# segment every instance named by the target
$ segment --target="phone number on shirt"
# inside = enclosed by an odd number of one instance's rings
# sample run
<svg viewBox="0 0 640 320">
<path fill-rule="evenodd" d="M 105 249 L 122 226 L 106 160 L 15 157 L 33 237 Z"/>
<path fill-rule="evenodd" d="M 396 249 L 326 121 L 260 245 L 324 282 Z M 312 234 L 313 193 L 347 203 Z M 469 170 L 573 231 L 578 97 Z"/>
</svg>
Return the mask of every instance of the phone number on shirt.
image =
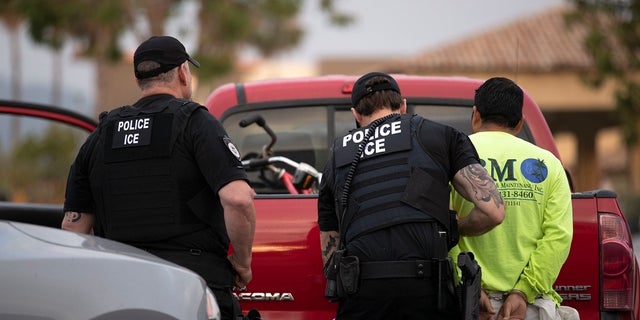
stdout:
<svg viewBox="0 0 640 320">
<path fill-rule="evenodd" d="M 503 198 L 510 198 L 529 199 L 533 199 L 534 195 L 533 191 L 515 190 L 501 190 L 500 192 Z"/>
</svg>

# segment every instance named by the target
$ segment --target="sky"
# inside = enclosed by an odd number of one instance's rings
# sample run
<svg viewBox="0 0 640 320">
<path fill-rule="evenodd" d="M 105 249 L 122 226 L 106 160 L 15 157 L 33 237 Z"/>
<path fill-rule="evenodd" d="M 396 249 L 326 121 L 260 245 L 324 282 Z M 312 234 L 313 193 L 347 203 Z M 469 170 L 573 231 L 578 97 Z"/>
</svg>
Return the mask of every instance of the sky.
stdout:
<svg viewBox="0 0 640 320">
<path fill-rule="evenodd" d="M 355 22 L 347 28 L 341 28 L 331 25 L 325 15 L 320 13 L 319 0 L 307 0 L 303 9 L 301 22 L 308 33 L 299 48 L 281 55 L 282 58 L 298 60 L 313 60 L 325 57 L 347 56 L 352 57 L 377 57 L 414 55 L 425 51 L 499 26 L 564 3 L 564 0 L 481 0 L 395 0 L 391 1 L 369 0 L 334 0 L 338 9 L 355 17 Z"/>
<path fill-rule="evenodd" d="M 327 16 L 319 10 L 319 0 L 306 0 L 299 21 L 307 32 L 299 47 L 277 56 L 278 60 L 312 63 L 322 58 L 354 57 L 382 58 L 414 55 L 488 30 L 563 3 L 563 0 L 537 0 L 533 1 L 517 0 L 400 0 L 389 1 L 369 0 L 334 0 L 338 10 L 353 15 L 355 19 L 354 23 L 344 29 L 330 24 Z M 23 86 L 30 89 L 22 93 L 22 100 L 41 103 L 50 103 L 53 56 L 47 49 L 31 42 L 26 35 L 26 27 L 20 30 L 23 56 L 21 65 Z M 64 90 L 62 104 L 82 112 L 89 112 L 95 93 L 95 70 L 91 61 L 74 57 L 72 45 L 65 47 L 62 53 Z M 0 99 L 11 99 L 10 81 L 9 38 L 4 26 L 0 24 Z M 188 28 L 190 22 L 176 22 L 171 25 L 172 29 Z M 194 47 L 189 37 L 184 40 L 188 52 Z M 184 10 L 187 15 L 196 10 L 192 7 Z M 129 42 L 133 48 L 136 43 Z"/>
</svg>

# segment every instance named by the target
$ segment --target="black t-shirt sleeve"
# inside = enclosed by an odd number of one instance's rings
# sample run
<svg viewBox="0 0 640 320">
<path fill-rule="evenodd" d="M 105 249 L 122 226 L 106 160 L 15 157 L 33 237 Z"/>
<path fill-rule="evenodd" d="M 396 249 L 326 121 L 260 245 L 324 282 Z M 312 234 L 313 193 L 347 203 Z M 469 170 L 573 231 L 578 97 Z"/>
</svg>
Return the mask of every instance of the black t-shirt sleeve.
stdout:
<svg viewBox="0 0 640 320">
<path fill-rule="evenodd" d="M 243 180 L 248 181 L 247 176 L 240 159 L 238 151 L 232 141 L 228 136 L 225 129 L 219 121 L 204 109 L 197 109 L 192 114 L 186 129 L 192 141 L 193 153 L 196 161 L 202 173 L 210 187 L 216 192 L 229 183 L 236 180 Z"/>
<path fill-rule="evenodd" d="M 320 186 L 318 200 L 318 222 L 320 231 L 337 231 L 339 228 L 337 217 L 335 211 L 335 197 L 333 188 L 334 182 L 334 174 L 333 169 L 334 165 L 333 158 L 333 152 L 331 151 L 325 166 Z"/>
<path fill-rule="evenodd" d="M 69 171 L 65 193 L 64 212 L 69 211 L 88 213 L 95 213 L 95 206 L 90 183 L 90 157 L 93 153 L 98 140 L 98 129 L 90 134 L 85 142 L 81 147 L 74 161 L 71 166 Z"/>
<path fill-rule="evenodd" d="M 450 180 L 460 170 L 469 165 L 480 162 L 478 153 L 468 136 L 455 128 L 449 127 L 451 133 L 450 154 L 450 158 L 452 161 L 451 173 Z"/>
<path fill-rule="evenodd" d="M 426 119 L 421 122 L 420 135 L 424 150 L 430 154 L 444 169 L 447 173 L 450 182 L 457 172 L 468 165 L 475 163 L 479 163 L 479 158 L 476 150 L 469 138 L 462 132 L 450 126 L 439 123 Z"/>
</svg>

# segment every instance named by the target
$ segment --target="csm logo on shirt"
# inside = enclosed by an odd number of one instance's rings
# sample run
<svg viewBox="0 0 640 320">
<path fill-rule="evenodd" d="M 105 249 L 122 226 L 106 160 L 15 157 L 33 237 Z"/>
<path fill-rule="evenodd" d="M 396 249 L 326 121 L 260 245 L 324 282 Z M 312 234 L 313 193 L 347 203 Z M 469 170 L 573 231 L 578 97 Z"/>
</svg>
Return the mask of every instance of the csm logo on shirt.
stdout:
<svg viewBox="0 0 640 320">
<path fill-rule="evenodd" d="M 508 159 L 501 164 L 497 159 L 490 158 L 486 160 L 481 158 L 481 164 L 490 174 L 494 181 L 504 182 L 513 181 L 518 181 L 514 174 L 516 165 L 519 159 Z M 528 158 L 520 162 L 519 169 L 525 179 L 532 183 L 539 183 L 545 181 L 548 175 L 548 169 L 544 161 L 539 159 Z"/>
</svg>

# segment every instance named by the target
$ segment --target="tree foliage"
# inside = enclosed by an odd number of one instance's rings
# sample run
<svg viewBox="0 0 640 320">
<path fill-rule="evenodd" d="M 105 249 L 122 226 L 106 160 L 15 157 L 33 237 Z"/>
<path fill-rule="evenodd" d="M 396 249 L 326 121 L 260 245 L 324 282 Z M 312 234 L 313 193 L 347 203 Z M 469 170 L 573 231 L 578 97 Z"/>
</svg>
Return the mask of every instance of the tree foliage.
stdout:
<svg viewBox="0 0 640 320">
<path fill-rule="evenodd" d="M 601 86 L 607 81 L 612 81 L 615 85 L 615 101 L 626 143 L 630 146 L 639 142 L 640 129 L 640 1 L 634 0 L 570 0 L 575 6 L 575 10 L 567 16 L 567 20 L 570 24 L 577 23 L 584 25 L 588 30 L 584 45 L 587 51 L 593 59 L 595 67 L 592 71 L 586 72 L 583 78 L 589 84 L 595 87 Z"/>
<path fill-rule="evenodd" d="M 78 51 L 81 55 L 112 61 L 120 59 L 122 52 L 120 44 L 121 37 L 128 30 L 141 42 L 152 35 L 166 34 L 165 27 L 167 20 L 180 10 L 187 1 L 199 5 L 199 12 L 192 25 L 192 29 L 181 31 L 197 36 L 198 41 L 194 56 L 201 61 L 202 68 L 197 71 L 201 78 L 211 78 L 231 71 L 240 51 L 250 47 L 264 56 L 270 56 L 296 46 L 305 34 L 297 19 L 304 0 L 87 0 L 7 0 L 14 6 L 0 5 L 0 17 L 4 17 L 3 12 L 17 12 L 26 19 L 33 39 L 57 49 L 68 39 L 73 39 L 81 45 Z M 334 0 L 318 0 L 321 8 L 335 25 L 342 26 L 349 24 L 352 20 L 350 16 L 341 13 L 334 8 Z"/>
<path fill-rule="evenodd" d="M 8 191 L 14 194 L 20 194 L 24 201 L 51 203 L 58 203 L 64 200 L 65 185 L 70 163 L 72 163 L 81 139 L 73 130 L 52 125 L 42 134 L 33 134 L 23 139 L 11 152 L 10 156 L 3 159 L 3 163 L 10 169 L 5 176 L 9 181 L 2 181 L 2 185 L 9 186 Z"/>
</svg>

